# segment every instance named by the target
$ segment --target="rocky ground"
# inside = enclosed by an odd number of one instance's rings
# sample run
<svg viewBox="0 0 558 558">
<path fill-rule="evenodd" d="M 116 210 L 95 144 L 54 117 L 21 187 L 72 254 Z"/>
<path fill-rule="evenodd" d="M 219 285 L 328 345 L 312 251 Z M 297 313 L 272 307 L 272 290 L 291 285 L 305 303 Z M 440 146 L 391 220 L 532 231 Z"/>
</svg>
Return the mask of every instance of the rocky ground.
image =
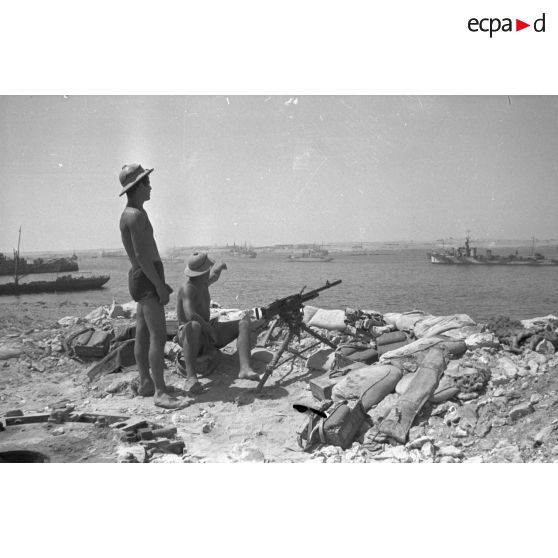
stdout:
<svg viewBox="0 0 558 558">
<path fill-rule="evenodd" d="M 20 410 L 25 414 L 46 413 L 66 405 L 73 405 L 76 411 L 138 417 L 160 427 L 177 427 L 176 438 L 186 444 L 181 454 L 147 451 L 144 446 L 122 442 L 116 431 L 108 426 L 74 422 L 29 424 L 6 427 L 0 434 L 0 452 L 16 449 L 39 451 L 55 462 L 100 462 L 129 461 L 173 462 L 233 462 L 238 461 L 283 462 L 307 461 L 314 462 L 558 462 L 558 357 L 547 344 L 539 350 L 529 348 L 529 335 L 524 335 L 520 345 L 502 342 L 495 346 L 473 348 L 458 359 L 462 370 L 483 369 L 489 373 L 481 388 L 463 390 L 449 401 L 426 404 L 412 426 L 406 445 L 382 438 L 373 427 L 346 451 L 334 446 L 316 447 L 312 453 L 301 452 L 295 436 L 307 418 L 293 410 L 293 403 L 313 401 L 308 385 L 308 380 L 324 375 L 323 370 L 307 369 L 305 360 L 299 359 L 276 370 L 260 394 L 256 394 L 254 382 L 236 379 L 238 362 L 234 344 L 225 348 L 221 366 L 209 377 L 201 379 L 204 392 L 196 397 L 184 396 L 189 405 L 178 411 L 165 411 L 154 406 L 151 399 L 135 395 L 133 379 L 138 375 L 135 365 L 91 382 L 85 374 L 92 362 L 80 362 L 67 353 L 63 340 L 76 328 L 88 322 L 106 330 L 128 322 L 124 317 L 108 319 L 106 307 L 93 320 L 88 307 L 61 307 L 56 318 L 39 304 L 29 304 L 3 313 L 0 324 L 0 418 L 10 411 Z M 399 395 L 392 393 L 369 413 L 378 423 L 395 403 Z M 176 372 L 173 362 L 168 359 L 166 377 L 168 383 L 181 390 L 185 381 Z M 254 360 L 254 367 L 262 373 L 266 362 Z M 297 348 L 308 346 L 313 339 L 303 337 Z M 270 347 L 276 349 L 281 338 L 276 335 Z"/>
</svg>

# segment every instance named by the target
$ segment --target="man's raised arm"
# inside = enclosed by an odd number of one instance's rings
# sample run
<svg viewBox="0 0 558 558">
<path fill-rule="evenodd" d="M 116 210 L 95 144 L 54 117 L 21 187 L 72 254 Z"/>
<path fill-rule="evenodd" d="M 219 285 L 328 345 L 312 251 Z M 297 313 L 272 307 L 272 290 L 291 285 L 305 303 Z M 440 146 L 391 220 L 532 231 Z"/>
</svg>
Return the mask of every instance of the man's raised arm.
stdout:
<svg viewBox="0 0 558 558">
<path fill-rule="evenodd" d="M 217 262 L 212 268 L 210 272 L 209 280 L 209 285 L 213 284 L 214 283 L 218 280 L 220 276 L 222 271 L 227 269 L 227 267 L 226 263 L 222 262 Z"/>
</svg>

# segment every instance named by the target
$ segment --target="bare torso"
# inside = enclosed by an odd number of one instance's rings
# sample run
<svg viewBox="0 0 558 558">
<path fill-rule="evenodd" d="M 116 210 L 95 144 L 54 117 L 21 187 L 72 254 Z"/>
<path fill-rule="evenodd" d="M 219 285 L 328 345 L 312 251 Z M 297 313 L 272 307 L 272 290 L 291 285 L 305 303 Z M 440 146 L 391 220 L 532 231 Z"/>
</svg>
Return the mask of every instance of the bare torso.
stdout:
<svg viewBox="0 0 558 558">
<path fill-rule="evenodd" d="M 139 209 L 126 206 L 122 214 L 120 220 L 120 228 L 122 241 L 133 268 L 139 267 L 139 263 L 136 255 L 138 247 L 135 247 L 132 237 L 132 229 L 139 227 L 146 233 L 145 236 L 146 241 L 142 247 L 142 253 L 149 259 L 154 262 L 161 260 L 154 237 L 153 229 L 146 212 L 142 209 Z"/>
<path fill-rule="evenodd" d="M 209 322 L 210 316 L 210 298 L 209 287 L 207 283 L 195 283 L 189 279 L 185 284 L 181 286 L 178 294 L 177 307 L 177 316 L 180 323 L 184 323 L 190 320 L 189 315 L 193 313 L 198 315 L 207 322 Z"/>
</svg>

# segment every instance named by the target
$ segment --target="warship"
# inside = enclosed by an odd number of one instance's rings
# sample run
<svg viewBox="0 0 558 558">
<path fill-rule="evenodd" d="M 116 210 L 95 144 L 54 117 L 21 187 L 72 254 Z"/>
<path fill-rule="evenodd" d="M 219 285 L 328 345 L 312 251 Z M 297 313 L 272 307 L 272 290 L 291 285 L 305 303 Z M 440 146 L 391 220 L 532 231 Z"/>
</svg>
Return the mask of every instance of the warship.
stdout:
<svg viewBox="0 0 558 558">
<path fill-rule="evenodd" d="M 494 254 L 491 249 L 486 249 L 483 255 L 477 248 L 472 246 L 469 234 L 467 235 L 463 246 L 440 251 L 433 251 L 428 253 L 428 257 L 431 263 L 441 265 L 489 265 L 526 266 L 558 266 L 558 260 L 554 259 L 548 259 L 543 255 L 534 251 L 534 238 L 530 256 L 520 256 L 517 251 L 513 254 L 505 256 Z"/>
</svg>

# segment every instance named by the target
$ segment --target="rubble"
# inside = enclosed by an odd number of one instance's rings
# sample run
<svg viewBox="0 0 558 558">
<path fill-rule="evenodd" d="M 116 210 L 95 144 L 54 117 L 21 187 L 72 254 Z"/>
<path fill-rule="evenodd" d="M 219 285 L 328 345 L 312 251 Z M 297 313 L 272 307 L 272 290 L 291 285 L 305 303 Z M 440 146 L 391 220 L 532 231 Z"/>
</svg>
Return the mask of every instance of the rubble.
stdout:
<svg viewBox="0 0 558 558">
<path fill-rule="evenodd" d="M 534 410 L 530 402 L 523 402 L 518 405 L 514 406 L 509 412 L 509 416 L 512 421 L 516 420 L 525 416 L 533 412 Z"/>
<path fill-rule="evenodd" d="M 320 329 L 321 334 L 346 347 L 355 341 L 354 332 L 371 334 L 370 349 L 382 350 L 379 363 L 368 365 L 359 362 L 345 376 L 329 377 L 332 371 L 339 370 L 352 360 L 321 345 L 309 356 L 307 369 L 299 358 L 295 363 L 289 379 L 298 391 L 319 404 L 317 397 L 335 394 L 354 405 L 381 366 L 397 369 L 400 377 L 391 391 L 367 410 L 372 425 L 345 451 L 335 446 L 318 444 L 313 452 L 296 458 L 329 463 L 413 463 L 554 462 L 558 457 L 558 356 L 556 352 L 556 317 L 551 315 L 521 322 L 500 318 L 476 325 L 468 315 L 432 316 L 420 311 L 385 314 L 371 313 L 367 316 L 346 310 L 345 316 L 352 319 L 344 332 L 336 319 L 335 331 Z M 96 360 L 80 360 L 68 350 L 66 339 L 81 328 L 88 327 L 116 334 L 134 325 L 135 304 L 119 304 L 114 301 L 111 305 L 98 307 L 84 317 L 66 316 L 47 327 L 25 327 L 0 332 L 1 373 L 8 379 L 0 393 L 1 410 L 21 408 L 25 414 L 42 413 L 46 400 L 34 407 L 14 390 L 15 378 L 41 385 L 48 382 L 48 397 L 61 399 L 72 385 L 88 396 L 79 400 L 79 410 L 91 410 L 91 405 L 113 401 L 129 414 L 136 405 L 143 414 L 148 407 L 135 394 L 132 381 L 124 374 L 107 375 L 104 383 L 87 380 L 86 371 Z M 435 391 L 418 412 L 403 442 L 382 435 L 377 428 L 387 419 L 392 420 L 408 388 L 431 347 L 441 347 L 447 354 L 447 364 Z M 190 410 L 157 415 L 165 426 L 176 425 L 187 446 L 190 439 L 216 443 L 229 426 L 219 414 L 219 425 L 207 410 L 196 415 Z M 230 394 L 229 405 L 249 418 L 258 404 L 262 410 L 280 401 L 289 408 L 289 391 L 278 392 L 277 398 L 264 394 L 258 398 L 241 382 Z M 183 453 L 179 442 L 174 449 L 182 454 L 162 454 L 153 447 L 136 451 L 127 443 L 115 459 L 125 462 L 194 462 L 205 458 Z M 266 429 L 254 426 L 246 431 L 245 440 L 228 452 L 227 460 L 265 462 L 273 459 L 253 441 L 265 437 Z M 179 345 L 169 340 L 164 348 L 169 374 L 181 350 Z M 256 350 L 267 356 L 258 362 L 264 367 L 282 340 L 280 327 L 268 348 Z M 376 345 L 373 339 L 392 334 L 403 345 Z M 287 429 L 291 419 L 288 410 L 273 423 Z M 66 426 L 57 425 L 48 432 L 51 437 L 65 437 Z M 242 311 L 215 308 L 226 320 Z M 281 389 L 283 374 L 277 373 L 269 390 Z M 303 333 L 296 349 L 307 347 L 312 340 Z M 307 377 L 302 381 L 307 371 L 311 371 L 315 389 L 310 390 Z M 99 432 L 107 430 L 99 421 Z M 295 435 L 293 427 L 289 434 L 294 441 Z M 205 406 L 212 407 L 216 402 L 210 401 Z M 177 318 L 169 313 L 168 320 Z"/>
</svg>

